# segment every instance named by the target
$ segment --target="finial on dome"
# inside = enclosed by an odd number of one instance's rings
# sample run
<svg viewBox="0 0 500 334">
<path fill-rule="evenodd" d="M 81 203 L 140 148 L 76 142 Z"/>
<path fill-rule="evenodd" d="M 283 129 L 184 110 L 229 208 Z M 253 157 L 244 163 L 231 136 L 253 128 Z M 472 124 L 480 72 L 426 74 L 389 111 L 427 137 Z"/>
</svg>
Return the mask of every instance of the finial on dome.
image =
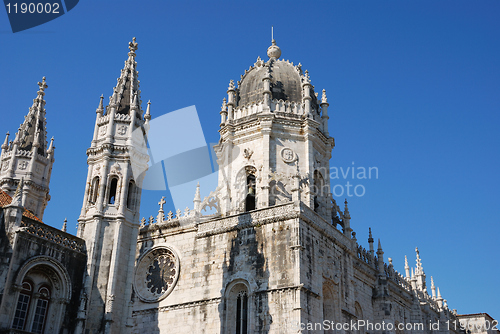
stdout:
<svg viewBox="0 0 500 334">
<path fill-rule="evenodd" d="M 281 50 L 276 44 L 276 42 L 273 36 L 273 27 L 272 30 L 272 45 L 268 48 L 267 53 L 268 57 L 271 59 L 278 59 L 281 55 Z"/>
</svg>

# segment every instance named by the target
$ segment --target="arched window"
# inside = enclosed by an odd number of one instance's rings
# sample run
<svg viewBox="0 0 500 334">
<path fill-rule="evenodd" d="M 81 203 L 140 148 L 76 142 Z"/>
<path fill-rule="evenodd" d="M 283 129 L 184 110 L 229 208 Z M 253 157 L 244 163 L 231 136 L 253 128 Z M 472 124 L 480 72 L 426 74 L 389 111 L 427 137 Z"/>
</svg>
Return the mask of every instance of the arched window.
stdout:
<svg viewBox="0 0 500 334">
<path fill-rule="evenodd" d="M 110 184 L 108 202 L 110 204 L 115 204 L 116 200 L 117 191 L 118 179 L 117 177 L 113 177 L 111 180 Z"/>
<path fill-rule="evenodd" d="M 246 284 L 239 282 L 228 288 L 229 289 L 226 295 L 226 301 L 224 306 L 225 310 L 226 328 L 225 333 L 246 334 L 252 333 L 249 321 L 250 317 L 249 292 Z"/>
<path fill-rule="evenodd" d="M 329 187 L 327 187 L 321 174 L 317 169 L 314 173 L 314 183 L 312 191 L 312 193 L 314 197 L 314 211 L 320 213 L 321 209 L 324 208 L 324 203 L 325 199 L 329 192 Z"/>
<path fill-rule="evenodd" d="M 50 292 L 49 288 L 43 285 L 38 292 L 38 298 L 35 311 L 34 316 L 31 332 L 39 334 L 43 333 L 47 313 L 48 305 L 49 307 Z"/>
<path fill-rule="evenodd" d="M 366 320 L 363 317 L 363 312 L 361 306 L 358 302 L 355 302 L 355 315 L 357 319 L 357 321 L 364 320 Z M 362 332 L 359 328 L 354 332 L 359 334 L 363 333 Z"/>
<path fill-rule="evenodd" d="M 100 180 L 99 176 L 95 176 L 93 180 L 91 185 L 90 194 L 90 198 L 89 202 L 92 204 L 95 204 L 97 200 L 99 191 Z"/>
<path fill-rule="evenodd" d="M 135 186 L 134 181 L 131 180 L 129 183 L 128 187 L 127 204 L 127 208 L 132 210 L 133 208 L 134 203 L 133 202 L 134 198 Z"/>
<path fill-rule="evenodd" d="M 24 330 L 25 325 L 32 296 L 33 290 L 33 283 L 29 281 L 25 280 L 22 285 L 22 288 L 20 292 L 17 304 L 13 322 L 12 327 L 14 329 Z"/>
<path fill-rule="evenodd" d="M 323 287 L 323 319 L 324 321 L 328 321 L 329 323 L 333 322 L 337 322 L 338 319 L 336 319 L 335 314 L 335 303 L 334 294 L 332 290 L 332 287 L 328 284 L 324 284 Z M 326 334 L 334 333 L 334 332 L 334 329 L 326 330 L 323 332 Z"/>
<path fill-rule="evenodd" d="M 247 334 L 248 328 L 248 295 L 246 291 L 240 291 L 237 296 L 236 307 L 237 314 L 236 317 L 236 334 Z"/>
<path fill-rule="evenodd" d="M 247 194 L 245 200 L 245 210 L 246 212 L 257 209 L 256 208 L 256 181 L 255 176 L 256 175 L 250 174 L 248 175 L 247 176 L 246 186 Z"/>
</svg>

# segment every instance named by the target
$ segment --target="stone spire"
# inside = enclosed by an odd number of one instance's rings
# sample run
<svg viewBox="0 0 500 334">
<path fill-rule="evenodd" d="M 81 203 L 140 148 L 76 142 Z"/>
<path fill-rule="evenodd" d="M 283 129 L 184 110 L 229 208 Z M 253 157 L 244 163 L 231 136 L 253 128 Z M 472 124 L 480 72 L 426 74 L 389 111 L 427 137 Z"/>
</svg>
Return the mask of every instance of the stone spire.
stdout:
<svg viewBox="0 0 500 334">
<path fill-rule="evenodd" d="M 410 268 L 408 264 L 408 260 L 406 254 L 405 257 L 405 266 L 404 266 L 406 278 L 410 279 Z"/>
<path fill-rule="evenodd" d="M 372 235 L 371 226 L 369 229 L 369 236 L 368 240 L 369 246 L 369 250 L 372 256 L 374 255 L 374 245 L 373 247 L 374 240 Z"/>
<path fill-rule="evenodd" d="M 132 42 L 129 43 L 129 49 L 128 58 L 125 62 L 124 68 L 121 70 L 121 74 L 117 81 L 117 85 L 113 90 L 113 94 L 110 98 L 110 109 L 115 109 L 115 114 L 129 114 L 133 103 L 135 94 L 137 94 L 138 104 L 141 105 L 139 85 L 140 81 L 138 79 L 137 63 L 135 60 L 136 54 L 135 52 L 138 48 L 138 43 L 136 43 L 136 38 L 134 37 Z M 142 119 L 142 115 L 138 109 L 136 115 L 137 118 Z"/>
<path fill-rule="evenodd" d="M 418 246 L 416 249 L 415 247 L 416 255 L 416 263 L 415 276 L 417 280 L 417 285 L 418 289 L 422 291 L 426 291 L 426 276 L 423 269 L 422 263 L 419 254 Z"/>
<path fill-rule="evenodd" d="M 12 200 L 10 204 L 11 206 L 22 207 L 24 206 L 23 199 L 24 182 L 24 178 L 21 178 L 21 180 L 19 182 L 15 192 L 12 198 Z"/>
<path fill-rule="evenodd" d="M 67 232 L 67 218 L 65 218 L 63 224 L 61 231 L 66 232 Z"/>
<path fill-rule="evenodd" d="M 38 83 L 39 89 L 33 103 L 18 130 L 12 143 L 8 143 L 9 135 L 7 135 L 2 146 L 2 164 L 0 172 L 0 188 L 12 197 L 20 180 L 24 179 L 23 207 L 35 214 L 37 218 L 42 219 L 45 208 L 50 199 L 49 192 L 49 185 L 52 168 L 54 161 L 53 145 L 47 148 L 46 114 L 44 97 L 47 86 L 45 76 L 42 81 Z"/>
<path fill-rule="evenodd" d="M 436 298 L 436 289 L 433 278 L 431 275 L 431 289 L 432 297 L 435 298 Z"/>
<path fill-rule="evenodd" d="M 384 252 L 383 252 L 380 239 L 378 239 L 378 246 L 377 253 L 378 267 L 379 275 L 384 275 L 384 261 L 383 256 Z"/>
<path fill-rule="evenodd" d="M 29 112 L 20 128 L 19 145 L 19 149 L 28 151 L 32 150 L 33 146 L 37 147 L 37 153 L 46 157 L 46 149 L 47 145 L 46 134 L 46 120 L 44 107 L 46 102 L 44 101 L 45 89 L 48 87 L 46 83 L 46 78 L 43 76 L 42 82 L 38 82 L 39 89 L 37 93 L 37 97 L 33 100 L 33 105 L 29 108 Z"/>
</svg>

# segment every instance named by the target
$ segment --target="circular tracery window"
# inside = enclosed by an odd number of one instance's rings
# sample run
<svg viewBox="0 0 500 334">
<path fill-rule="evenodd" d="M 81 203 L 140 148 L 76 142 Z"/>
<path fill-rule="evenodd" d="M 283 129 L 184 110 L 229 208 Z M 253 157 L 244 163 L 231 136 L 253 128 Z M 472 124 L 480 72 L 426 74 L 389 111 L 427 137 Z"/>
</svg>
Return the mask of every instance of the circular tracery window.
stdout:
<svg viewBox="0 0 500 334">
<path fill-rule="evenodd" d="M 175 253 L 169 247 L 159 247 L 151 250 L 144 254 L 140 259 L 136 268 L 135 274 L 134 285 L 135 290 L 140 299 L 147 302 L 156 302 L 166 298 L 175 286 L 179 275 L 179 260 Z"/>
</svg>

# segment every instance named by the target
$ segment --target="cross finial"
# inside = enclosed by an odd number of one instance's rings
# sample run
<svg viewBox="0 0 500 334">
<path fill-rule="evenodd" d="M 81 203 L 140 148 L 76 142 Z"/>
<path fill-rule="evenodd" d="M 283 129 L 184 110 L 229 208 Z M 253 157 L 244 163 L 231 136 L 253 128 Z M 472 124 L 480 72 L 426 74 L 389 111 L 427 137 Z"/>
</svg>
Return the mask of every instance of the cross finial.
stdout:
<svg viewBox="0 0 500 334">
<path fill-rule="evenodd" d="M 131 52 L 135 52 L 138 48 L 138 43 L 136 43 L 136 39 L 137 38 L 133 37 L 133 41 L 131 42 L 129 42 L 129 49 Z"/>
<path fill-rule="evenodd" d="M 160 206 L 160 211 L 163 211 L 163 205 L 166 203 L 165 198 L 166 197 L 162 197 L 160 201 L 158 203 Z"/>
<path fill-rule="evenodd" d="M 44 92 L 44 90 L 48 87 L 46 83 L 46 79 L 45 75 L 42 79 L 42 82 L 38 82 L 38 87 L 39 85 L 40 92 Z"/>
</svg>

